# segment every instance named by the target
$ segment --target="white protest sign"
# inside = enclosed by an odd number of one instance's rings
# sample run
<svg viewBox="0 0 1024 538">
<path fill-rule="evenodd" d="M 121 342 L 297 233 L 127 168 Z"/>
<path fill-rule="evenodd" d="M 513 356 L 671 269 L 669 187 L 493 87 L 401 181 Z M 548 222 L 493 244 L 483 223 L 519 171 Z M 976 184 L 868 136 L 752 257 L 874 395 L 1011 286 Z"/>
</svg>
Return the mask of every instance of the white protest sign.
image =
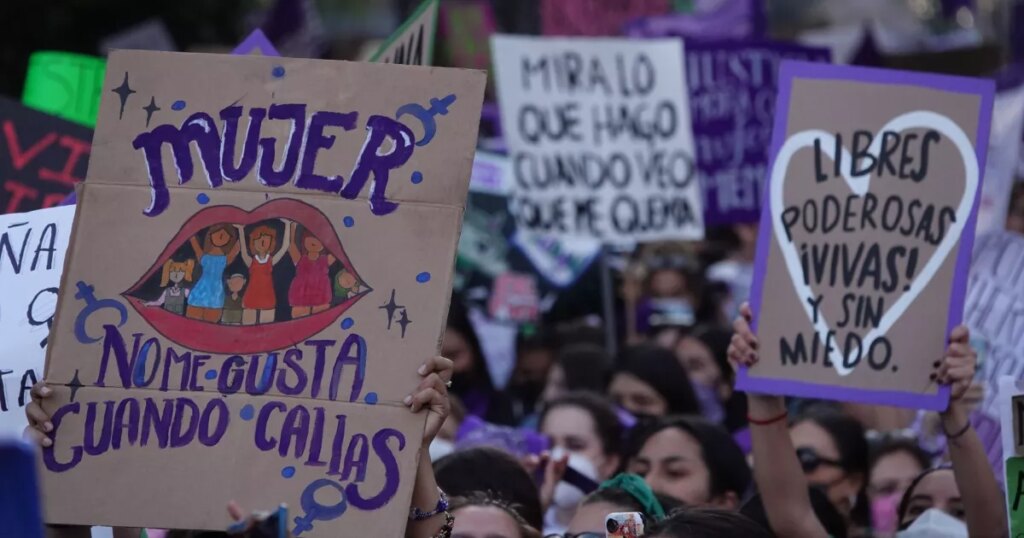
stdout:
<svg viewBox="0 0 1024 538">
<path fill-rule="evenodd" d="M 965 306 L 964 323 L 971 329 L 972 343 L 981 348 L 981 376 L 987 387 L 994 387 L 1001 376 L 1024 377 L 1024 236 L 999 229 L 982 235 L 976 238 Z M 994 416 L 1000 413 L 997 399 L 993 391 L 987 391 L 982 410 Z"/>
<path fill-rule="evenodd" d="M 1024 84 L 1009 90 L 997 93 L 994 103 L 988 153 L 986 162 L 979 209 L 976 233 L 980 234 L 986 231 L 1003 229 L 1010 204 L 1011 193 L 1021 152 L 1020 140 L 1024 126 Z"/>
<path fill-rule="evenodd" d="M 0 342 L 4 342 L 0 354 L 0 435 L 9 434 L 19 435 L 27 424 L 23 408 L 30 400 L 30 388 L 42 375 L 47 341 L 57 301 L 57 295 L 76 206 L 65 206 L 23 213 L 0 215 Z"/>
<path fill-rule="evenodd" d="M 367 61 L 411 65 L 432 65 L 435 38 L 440 0 L 425 0 L 417 9 L 386 41 Z"/>
<path fill-rule="evenodd" d="M 694 161 L 694 145 L 685 80 L 682 41 L 677 39 L 639 40 L 608 38 L 547 38 L 498 35 L 491 38 L 497 91 L 512 168 L 510 208 L 519 229 L 573 239 L 594 239 L 614 244 L 675 239 L 700 239 L 704 234 L 701 192 Z"/>
</svg>

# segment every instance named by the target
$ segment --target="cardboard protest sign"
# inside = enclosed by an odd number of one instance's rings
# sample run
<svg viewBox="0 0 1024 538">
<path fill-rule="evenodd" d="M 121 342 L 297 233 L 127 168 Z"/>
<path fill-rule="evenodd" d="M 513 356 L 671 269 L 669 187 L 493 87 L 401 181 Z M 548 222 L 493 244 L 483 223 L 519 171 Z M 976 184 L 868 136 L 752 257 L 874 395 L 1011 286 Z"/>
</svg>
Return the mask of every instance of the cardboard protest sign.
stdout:
<svg viewBox="0 0 1024 538">
<path fill-rule="evenodd" d="M 425 0 L 414 13 L 394 32 L 368 60 L 372 62 L 380 62 L 413 65 L 433 65 L 434 46 L 440 0 Z"/>
<path fill-rule="evenodd" d="M 4 342 L 4 350 L 0 357 L 0 435 L 19 435 L 27 424 L 23 408 L 30 400 L 30 389 L 42 376 L 44 358 L 57 301 L 57 293 L 75 211 L 73 205 L 18 214 L 0 215 L 0 295 L 0 341 Z"/>
<path fill-rule="evenodd" d="M 1024 380 L 1019 380 L 1009 376 L 1001 376 L 998 380 L 999 415 L 1001 420 L 1003 454 L 1005 458 L 1005 489 L 1007 497 L 1008 519 L 1010 536 L 1018 536 L 1024 533 Z"/>
<path fill-rule="evenodd" d="M 95 124 L 99 107 L 99 96 L 105 73 L 105 60 L 94 56 L 56 51 L 41 51 L 31 54 L 22 96 L 22 104 L 92 128 Z"/>
<path fill-rule="evenodd" d="M 259 29 L 256 29 L 231 52 L 235 55 L 250 55 L 275 56 L 281 56 L 276 49 L 263 32 Z"/>
<path fill-rule="evenodd" d="M 736 222 L 757 222 L 761 206 L 761 186 L 767 168 L 774 116 L 778 66 L 782 59 L 798 59 L 828 63 L 829 50 L 769 41 L 716 41 L 686 40 L 686 60 L 690 107 L 697 160 L 704 192 L 704 216 L 706 225 L 718 225 Z"/>
<path fill-rule="evenodd" d="M 552 36 L 613 36 L 621 34 L 621 30 L 625 24 L 635 19 L 668 13 L 672 10 L 671 0 L 631 0 L 627 2 L 610 2 L 606 0 L 540 0 L 540 11 L 542 34 Z"/>
<path fill-rule="evenodd" d="M 983 350 L 980 361 L 981 379 L 989 386 L 995 386 L 1001 376 L 1024 377 L 1024 236 L 1002 230 L 995 230 L 978 236 L 974 248 L 967 296 L 964 309 L 964 323 L 971 329 L 972 343 L 979 342 L 975 347 Z M 995 416 L 999 413 L 998 401 L 994 392 L 986 391 L 982 410 Z"/>
<path fill-rule="evenodd" d="M 536 321 L 539 314 L 540 302 L 536 281 L 531 275 L 520 274 L 510 272 L 499 275 L 495 280 L 492 294 L 490 298 L 488 312 L 491 318 L 499 321 L 524 322 Z"/>
<path fill-rule="evenodd" d="M 91 149 L 92 130 L 66 120 L 28 108 L 12 100 L 0 96 L 0 188 L 0 214 L 23 212 L 59 205 L 73 190 L 75 184 L 84 178 Z"/>
<path fill-rule="evenodd" d="M 939 387 L 929 378 L 933 362 L 944 355 L 949 332 L 961 321 L 994 89 L 991 81 L 789 61 L 781 63 L 772 148 L 773 159 L 765 190 L 751 301 L 762 361 L 739 375 L 738 388 L 749 391 L 942 410 L 948 405 L 948 387 Z"/>
<path fill-rule="evenodd" d="M 498 35 L 492 39 L 498 97 L 514 175 L 510 207 L 519 229 L 575 239 L 592 239 L 608 243 L 701 238 L 704 232 L 700 187 L 697 179 L 689 110 L 684 83 L 682 43 L 678 40 L 653 40 L 546 38 L 521 37 Z"/>
<path fill-rule="evenodd" d="M 232 498 L 249 507 L 291 506 L 289 528 L 295 536 L 400 536 L 405 525 L 424 422 L 400 402 L 418 383 L 417 366 L 437 352 L 444 325 L 485 77 L 474 71 L 269 57 L 118 51 L 112 54 L 96 136 L 97 155 L 79 192 L 74 231 L 46 367 L 56 397 L 46 404 L 55 424 L 54 447 L 42 453 L 48 522 L 219 530 L 228 523 L 223 502 Z M 125 82 L 137 93 L 126 97 L 106 90 Z"/>
</svg>

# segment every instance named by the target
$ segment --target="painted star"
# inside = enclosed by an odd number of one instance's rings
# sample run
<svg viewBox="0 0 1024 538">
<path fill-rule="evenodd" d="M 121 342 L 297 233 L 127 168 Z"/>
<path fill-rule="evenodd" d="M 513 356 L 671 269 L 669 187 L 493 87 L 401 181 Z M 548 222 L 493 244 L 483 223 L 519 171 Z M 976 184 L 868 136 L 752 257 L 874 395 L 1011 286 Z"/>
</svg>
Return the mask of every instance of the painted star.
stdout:
<svg viewBox="0 0 1024 538">
<path fill-rule="evenodd" d="M 407 325 L 411 324 L 411 320 L 407 317 L 407 309 L 403 308 L 399 319 L 397 322 L 401 327 L 402 333 L 402 338 L 404 338 L 406 331 Z"/>
<path fill-rule="evenodd" d="M 147 129 L 148 127 L 153 113 L 162 109 L 155 104 L 155 96 L 152 96 L 150 104 L 142 108 L 147 113 L 146 124 Z"/>
<path fill-rule="evenodd" d="M 70 401 L 74 402 L 77 391 L 84 386 L 79 379 L 79 370 L 76 369 L 75 374 L 72 380 L 66 385 L 71 388 L 70 397 Z"/>
<path fill-rule="evenodd" d="M 112 89 L 111 91 L 119 96 L 120 100 L 120 110 L 119 119 L 123 119 L 123 114 L 127 100 L 131 94 L 136 93 L 136 91 L 131 89 L 128 80 L 128 74 L 126 70 L 122 84 L 116 88 Z"/>
<path fill-rule="evenodd" d="M 392 320 L 393 320 L 395 311 L 401 308 L 405 308 L 403 306 L 399 305 L 395 302 L 395 296 L 397 290 L 393 289 L 388 303 L 377 308 L 386 310 L 388 317 L 388 324 L 387 329 L 390 330 L 392 326 Z"/>
</svg>

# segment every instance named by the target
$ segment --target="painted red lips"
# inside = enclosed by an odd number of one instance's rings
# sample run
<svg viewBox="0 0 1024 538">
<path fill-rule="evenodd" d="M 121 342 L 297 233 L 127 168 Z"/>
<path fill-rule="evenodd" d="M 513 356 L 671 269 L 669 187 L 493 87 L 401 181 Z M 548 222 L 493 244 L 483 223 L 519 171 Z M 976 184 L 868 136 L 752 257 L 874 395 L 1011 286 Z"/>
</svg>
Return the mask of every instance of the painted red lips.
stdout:
<svg viewBox="0 0 1024 538">
<path fill-rule="evenodd" d="M 349 260 L 329 219 L 319 210 L 305 203 L 291 199 L 278 199 L 266 203 L 249 212 L 232 206 L 213 206 L 199 211 L 183 224 L 182 228 L 168 244 L 149 270 L 122 295 L 155 330 L 168 339 L 182 346 L 193 350 L 217 354 L 246 354 L 270 352 L 291 347 L 318 333 L 330 325 L 358 300 L 372 290 L 364 286 L 362 291 L 324 311 L 300 318 L 255 325 L 224 325 L 188 318 L 160 308 L 149 307 L 135 294 L 181 246 L 205 229 L 216 224 L 239 224 L 244 226 L 271 219 L 285 219 L 293 221 L 321 240 L 326 253 L 332 254 L 344 268 L 362 282 Z"/>
</svg>

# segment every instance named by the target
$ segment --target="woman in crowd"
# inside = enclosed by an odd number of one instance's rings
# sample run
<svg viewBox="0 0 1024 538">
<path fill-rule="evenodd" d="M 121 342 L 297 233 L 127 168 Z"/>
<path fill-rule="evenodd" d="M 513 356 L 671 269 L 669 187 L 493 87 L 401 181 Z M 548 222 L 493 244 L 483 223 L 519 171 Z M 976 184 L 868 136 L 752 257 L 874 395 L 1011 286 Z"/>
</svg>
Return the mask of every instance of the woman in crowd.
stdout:
<svg viewBox="0 0 1024 538">
<path fill-rule="evenodd" d="M 682 507 L 682 502 L 667 495 L 654 493 L 640 476 L 629 474 L 621 474 L 602 484 L 600 488 L 583 499 L 573 517 L 564 536 L 566 538 L 600 538 L 605 536 L 606 519 L 609 514 L 619 512 L 639 512 L 647 526 L 665 518 L 670 514 Z"/>
<path fill-rule="evenodd" d="M 671 345 L 678 359 L 685 369 L 700 403 L 702 415 L 711 422 L 724 425 L 728 431 L 734 432 L 746 427 L 746 400 L 744 394 L 733 390 L 733 370 L 728 364 L 727 353 L 731 332 L 712 326 L 699 326 L 691 331 L 681 334 Z"/>
<path fill-rule="evenodd" d="M 696 417 L 665 417 L 639 427 L 630 444 L 635 449 L 629 451 L 626 470 L 641 476 L 654 491 L 673 496 L 689 506 L 707 506 L 734 510 L 738 508 L 751 483 L 751 473 L 741 450 L 725 430 Z"/>
<path fill-rule="evenodd" d="M 470 495 L 474 491 L 488 492 L 490 496 L 508 503 L 530 526 L 538 529 L 542 526 L 543 514 L 537 485 L 521 463 L 505 451 L 490 447 L 474 447 L 460 450 L 442 458 L 433 464 L 437 482 L 443 491 L 453 497 Z"/>
<path fill-rule="evenodd" d="M 951 385 L 949 408 L 940 415 L 947 437 L 953 470 L 930 473 L 909 488 L 905 496 L 907 508 L 900 511 L 901 527 L 909 527 L 917 516 L 930 508 L 947 509 L 953 504 L 946 501 L 960 497 L 963 507 L 963 516 L 970 536 L 987 537 L 1006 536 L 1004 501 L 980 439 L 972 427 L 962 398 L 974 376 L 977 358 L 969 343 L 969 331 L 960 325 L 952 331 L 946 356 L 935 364 L 936 369 L 930 378 L 936 382 Z M 808 479 L 804 474 L 786 423 L 787 415 L 783 397 L 748 394 L 755 463 L 755 477 L 762 494 L 772 528 L 777 535 L 795 538 L 825 538 L 828 534 L 813 514 L 807 494 Z M 739 365 L 753 365 L 759 360 L 757 338 L 750 329 L 751 309 L 744 303 L 734 325 L 735 332 L 729 350 L 730 360 Z M 921 504 L 910 510 L 910 498 Z"/>
<path fill-rule="evenodd" d="M 442 344 L 442 355 L 449 358 L 454 362 L 453 391 L 463 404 L 467 414 L 479 417 L 494 423 L 506 425 L 513 423 L 513 416 L 510 404 L 506 396 L 495 389 L 490 376 L 480 344 L 466 309 L 458 298 L 453 296 L 450 307 Z"/>
<path fill-rule="evenodd" d="M 647 529 L 643 537 L 647 538 L 772 538 L 771 533 L 753 521 L 740 514 L 726 510 L 701 508 L 703 509 L 684 509 Z"/>
<path fill-rule="evenodd" d="M 638 417 L 659 417 L 667 415 L 690 414 L 700 414 L 700 407 L 685 371 L 673 352 L 655 345 L 646 344 L 627 347 L 619 355 L 608 389 L 609 394 L 617 404 Z"/>
<path fill-rule="evenodd" d="M 871 516 L 872 528 L 876 535 L 881 537 L 890 536 L 897 530 L 899 521 L 898 508 L 901 499 L 916 477 L 930 467 L 930 458 L 911 438 L 887 437 L 879 441 L 871 452 L 867 493 L 871 508 Z"/>
<path fill-rule="evenodd" d="M 514 506 L 499 498 L 495 498 L 484 492 L 476 491 L 467 496 L 453 498 L 448 509 L 455 519 L 452 536 L 458 538 L 540 538 L 540 532 L 525 521 Z"/>
<path fill-rule="evenodd" d="M 612 359 L 601 346 L 587 343 L 580 343 L 563 348 L 559 353 L 548 375 L 545 387 L 541 395 L 543 402 L 549 402 L 571 391 L 589 391 L 603 394 L 607 386 Z"/>
</svg>

